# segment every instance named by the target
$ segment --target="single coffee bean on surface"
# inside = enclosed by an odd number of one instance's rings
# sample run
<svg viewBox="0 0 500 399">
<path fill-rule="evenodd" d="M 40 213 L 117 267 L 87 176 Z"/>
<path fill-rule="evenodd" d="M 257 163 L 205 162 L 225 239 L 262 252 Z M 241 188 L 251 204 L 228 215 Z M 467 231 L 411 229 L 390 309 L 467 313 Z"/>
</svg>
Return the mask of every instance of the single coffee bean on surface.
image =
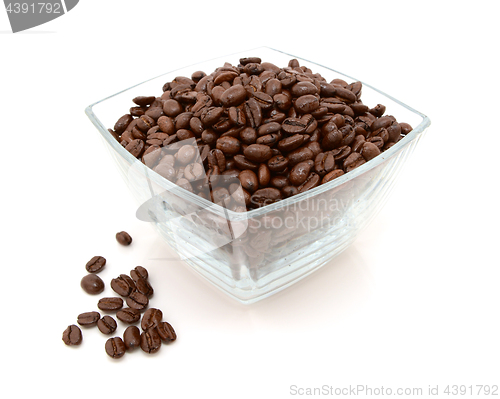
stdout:
<svg viewBox="0 0 500 399">
<path fill-rule="evenodd" d="M 63 333 L 62 338 L 63 342 L 67 345 L 69 346 L 73 346 L 80 345 L 82 341 L 82 333 L 79 327 L 75 325 L 69 325 Z"/>
<path fill-rule="evenodd" d="M 136 283 L 139 278 L 147 279 L 149 275 L 147 269 L 141 266 L 137 266 L 132 270 L 130 272 L 130 276 Z"/>
<path fill-rule="evenodd" d="M 141 333 L 138 327 L 136 326 L 130 326 L 125 329 L 123 336 L 123 341 L 127 349 L 128 350 L 132 350 L 140 346 L 141 338 Z"/>
<path fill-rule="evenodd" d="M 102 293 L 105 287 L 103 280 L 98 276 L 93 274 L 89 274 L 85 276 L 84 276 L 81 281 L 81 286 L 84 291 L 89 294 L 94 295 Z"/>
<path fill-rule="evenodd" d="M 120 337 L 114 337 L 108 339 L 105 344 L 105 350 L 107 354 L 111 357 L 115 359 L 121 358 L 125 353 L 126 349 L 125 345 L 123 341 Z"/>
<path fill-rule="evenodd" d="M 163 341 L 175 341 L 177 337 L 175 332 L 172 326 L 167 322 L 162 322 L 157 325 L 156 329 L 158 333 L 158 334 Z"/>
<path fill-rule="evenodd" d="M 116 317 L 121 321 L 128 324 L 133 324 L 139 321 L 141 316 L 141 314 L 139 310 L 131 308 L 125 308 L 120 310 L 116 313 Z"/>
<path fill-rule="evenodd" d="M 157 328 L 151 328 L 141 333 L 141 339 L 140 346 L 143 351 L 147 353 L 152 354 L 158 352 L 161 346 L 161 339 L 156 329 Z"/>
<path fill-rule="evenodd" d="M 105 315 L 100 319 L 98 320 L 97 325 L 98 329 L 104 334 L 109 334 L 113 333 L 116 329 L 117 328 L 117 324 L 115 320 L 111 317 L 107 315 Z"/>
<path fill-rule="evenodd" d="M 153 295 L 154 291 L 150 283 L 144 278 L 138 278 L 136 282 L 136 289 L 139 293 L 143 294 L 148 297 L 150 297 Z"/>
<path fill-rule="evenodd" d="M 100 318 L 100 314 L 98 312 L 92 311 L 90 312 L 85 312 L 78 315 L 77 320 L 78 324 L 82 325 L 83 326 L 95 326 Z"/>
<path fill-rule="evenodd" d="M 107 297 L 99 299 L 97 306 L 100 310 L 107 311 L 115 311 L 120 310 L 123 306 L 123 299 L 118 297 Z"/>
<path fill-rule="evenodd" d="M 163 315 L 161 310 L 154 308 L 149 308 L 144 314 L 141 321 L 141 327 L 143 331 L 156 327 L 162 320 Z"/>
<path fill-rule="evenodd" d="M 126 297 L 130 295 L 136 288 L 134 281 L 128 276 L 122 273 L 120 276 L 111 280 L 111 288 L 117 293 L 121 296 Z"/>
<path fill-rule="evenodd" d="M 149 303 L 149 300 L 147 296 L 137 291 L 133 291 L 126 299 L 126 302 L 129 307 L 134 309 L 141 310 L 139 311 L 146 309 Z"/>
<path fill-rule="evenodd" d="M 132 243 L 132 239 L 130 235 L 127 232 L 123 231 L 116 234 L 116 240 L 122 245 L 127 246 L 131 244 Z"/>
<path fill-rule="evenodd" d="M 100 256 L 94 256 L 86 265 L 86 270 L 90 273 L 97 273 L 101 271 L 104 267 L 106 263 L 106 259 L 104 257 Z"/>
</svg>

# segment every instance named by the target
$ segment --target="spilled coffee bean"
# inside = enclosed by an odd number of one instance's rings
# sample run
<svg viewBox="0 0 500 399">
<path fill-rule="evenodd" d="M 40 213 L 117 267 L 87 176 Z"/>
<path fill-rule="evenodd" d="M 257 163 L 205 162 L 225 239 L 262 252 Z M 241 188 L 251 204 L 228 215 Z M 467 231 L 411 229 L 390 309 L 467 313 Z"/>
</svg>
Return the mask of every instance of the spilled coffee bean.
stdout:
<svg viewBox="0 0 500 399">
<path fill-rule="evenodd" d="M 125 297 L 125 301 L 128 307 L 123 308 L 124 300 L 120 297 L 104 297 L 99 299 L 97 306 L 100 310 L 107 312 L 116 312 L 116 318 L 121 322 L 129 325 L 123 333 L 123 337 L 113 337 L 108 339 L 105 344 L 105 351 L 111 358 L 118 359 L 124 356 L 125 352 L 140 347 L 145 353 L 152 354 L 158 352 L 163 341 L 167 343 L 176 340 L 176 334 L 172 326 L 167 322 L 162 320 L 163 314 L 161 310 L 156 308 L 149 308 L 149 298 L 153 295 L 154 291 L 149 281 L 149 274 L 146 268 L 137 266 L 130 271 L 130 275 L 122 274 L 111 280 L 111 288 L 121 296 Z M 114 318 L 108 315 L 101 316 L 99 312 L 91 311 L 82 313 L 77 316 L 77 321 L 79 325 L 86 327 L 96 326 L 102 334 L 108 335 L 114 333 L 118 329 L 118 324 Z M 96 274 L 89 274 L 81 280 L 81 287 L 88 293 L 94 295 L 104 290 L 104 282 Z M 80 345 L 83 339 L 81 329 L 74 324 L 67 327 L 62 336 L 62 340 L 66 345 L 73 346 Z M 106 259 L 101 256 L 95 256 L 87 263 L 86 268 L 89 273 L 98 273 L 106 263 Z M 145 104 L 150 101 L 137 96 L 136 101 Z M 141 321 L 142 333 L 138 327 L 133 324 Z M 142 122 L 151 123 L 146 117 Z M 145 312 L 141 320 L 142 310 Z"/>
</svg>

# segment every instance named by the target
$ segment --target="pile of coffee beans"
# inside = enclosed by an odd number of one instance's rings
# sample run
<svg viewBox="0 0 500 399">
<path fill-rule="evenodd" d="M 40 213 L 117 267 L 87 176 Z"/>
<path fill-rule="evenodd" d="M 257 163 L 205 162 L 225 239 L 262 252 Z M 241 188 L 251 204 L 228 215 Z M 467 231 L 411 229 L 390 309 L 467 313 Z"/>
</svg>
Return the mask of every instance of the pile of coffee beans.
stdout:
<svg viewBox="0 0 500 399">
<path fill-rule="evenodd" d="M 165 84 L 162 96 L 140 96 L 133 99 L 134 105 L 128 113 L 119 118 L 110 133 L 135 157 L 167 179 L 186 189 L 235 211 L 244 211 L 263 206 L 306 191 L 335 179 L 369 161 L 393 145 L 413 129 L 408 123 L 397 123 L 396 117 L 385 115 L 386 106 L 379 104 L 372 108 L 361 102 L 362 82 L 348 83 L 341 79 L 329 81 L 292 58 L 284 69 L 255 57 L 241 58 L 237 66 L 226 63 L 208 75 L 202 71 L 195 71 L 190 78 L 181 76 Z M 195 148 L 187 146 L 173 156 L 168 149 L 172 144 L 188 139 L 195 140 L 204 170 L 199 163 L 193 162 Z M 230 183 L 231 178 L 238 178 L 244 191 L 236 193 L 236 185 Z"/>
<path fill-rule="evenodd" d="M 176 334 L 173 328 L 168 322 L 164 321 L 162 311 L 155 308 L 149 308 L 149 298 L 153 295 L 154 291 L 149 281 L 149 273 L 143 266 L 136 266 L 128 275 L 122 274 L 111 280 L 110 287 L 120 296 L 110 297 L 103 297 L 98 300 L 97 307 L 103 312 L 116 312 L 116 318 L 123 323 L 129 325 L 125 330 L 122 338 L 117 336 L 108 339 L 105 344 L 105 351 L 112 358 L 120 358 L 127 352 L 139 347 L 146 353 L 155 353 L 160 349 L 162 342 L 171 342 L 176 340 Z M 102 316 L 98 311 L 88 311 L 77 316 L 77 323 L 84 327 L 97 327 L 101 333 L 108 335 L 113 334 L 117 329 L 118 325 L 116 320 L 109 315 Z M 86 265 L 86 270 L 90 273 L 83 278 L 81 285 L 85 292 L 92 294 L 101 293 L 104 289 L 104 284 L 98 276 L 94 274 L 100 272 L 106 264 L 106 259 L 101 256 L 94 256 Z M 72 346 L 82 344 L 82 330 L 74 324 L 67 327 L 63 334 L 62 339 L 65 344 Z M 118 237 L 127 236 L 131 239 L 124 240 L 127 246 L 132 240 L 126 232 L 117 233 L 117 240 L 122 243 Z M 140 322 L 142 332 L 134 324 Z M 127 307 L 124 308 L 124 297 Z"/>
</svg>

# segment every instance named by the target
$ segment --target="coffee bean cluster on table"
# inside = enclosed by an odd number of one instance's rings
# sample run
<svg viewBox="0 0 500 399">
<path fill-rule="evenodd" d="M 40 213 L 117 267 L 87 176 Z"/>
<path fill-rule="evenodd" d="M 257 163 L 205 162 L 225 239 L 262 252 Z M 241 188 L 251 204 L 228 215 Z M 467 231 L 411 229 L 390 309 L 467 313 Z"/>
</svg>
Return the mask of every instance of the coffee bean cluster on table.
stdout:
<svg viewBox="0 0 500 399">
<path fill-rule="evenodd" d="M 103 297 L 98 300 L 97 307 L 103 312 L 116 312 L 116 318 L 123 323 L 128 325 L 123 334 L 123 338 L 116 336 L 108 339 L 105 344 L 105 351 L 112 358 L 120 358 L 127 352 L 139 347 L 145 352 L 150 354 L 158 352 L 163 342 L 170 342 L 175 341 L 177 337 L 173 328 L 168 322 L 163 320 L 163 314 L 161 310 L 156 308 L 149 308 L 149 298 L 153 295 L 154 291 L 149 281 L 148 270 L 141 266 L 136 266 L 129 275 L 121 274 L 112 280 L 110 286 L 119 296 L 115 297 Z M 88 311 L 77 316 L 77 323 L 84 328 L 97 326 L 101 333 L 108 335 L 113 334 L 117 329 L 118 325 L 116 320 L 109 315 L 102 316 L 98 311 Z M 62 340 L 66 345 L 73 346 L 80 345 L 83 339 L 81 329 L 74 324 L 67 327 L 62 336 Z M 82 288 L 88 293 L 93 294 L 102 292 L 104 288 L 104 283 L 96 289 L 95 279 L 88 281 L 89 277 L 99 277 L 94 274 L 89 274 L 82 279 Z M 95 256 L 87 263 L 86 270 L 92 273 L 99 273 L 107 262 L 103 256 Z M 142 332 L 134 324 L 140 322 Z M 127 307 L 124 308 L 124 297 Z"/>
<path fill-rule="evenodd" d="M 334 79 L 330 82 L 293 58 L 284 69 L 255 57 L 241 58 L 237 66 L 226 63 L 208 75 L 202 71 L 195 71 L 190 78 L 181 76 L 165 84 L 161 96 L 140 96 L 133 99 L 135 105 L 108 130 L 133 156 L 165 178 L 188 190 L 216 203 L 221 203 L 231 210 L 241 212 L 263 206 L 306 191 L 337 178 L 369 161 L 393 145 L 413 129 L 408 123 L 397 123 L 396 117 L 385 115 L 386 106 L 379 104 L 371 108 L 361 101 L 362 82 L 348 83 L 341 79 Z M 177 147 L 174 154 L 169 150 L 173 144 L 192 138 L 197 144 Z M 230 184 L 236 177 L 242 184 Z"/>
</svg>

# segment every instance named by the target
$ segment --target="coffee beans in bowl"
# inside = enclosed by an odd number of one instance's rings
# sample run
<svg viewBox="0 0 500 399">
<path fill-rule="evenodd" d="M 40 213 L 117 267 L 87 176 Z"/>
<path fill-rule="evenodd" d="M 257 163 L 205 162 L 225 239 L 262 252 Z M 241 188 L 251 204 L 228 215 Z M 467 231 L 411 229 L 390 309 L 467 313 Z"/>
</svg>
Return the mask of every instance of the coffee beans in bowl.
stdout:
<svg viewBox="0 0 500 399">
<path fill-rule="evenodd" d="M 163 94 L 134 97 L 129 112 L 119 117 L 110 132 L 126 150 L 160 175 L 187 190 L 235 211 L 248 210 L 261 207 L 307 191 L 330 182 L 370 161 L 392 146 L 413 129 L 409 124 L 397 121 L 395 117 L 385 114 L 386 108 L 382 103 L 369 107 L 361 100 L 362 84 L 358 81 L 349 83 L 342 79 L 327 80 L 307 67 L 300 65 L 297 59 L 290 60 L 287 66 L 280 67 L 256 57 L 244 57 L 236 66 L 226 63 L 208 74 L 198 70 L 189 77 L 179 76 L 163 85 Z M 230 175 L 239 180 L 242 192 L 238 195 L 229 195 Z M 120 243 L 128 246 L 126 236 L 116 236 Z M 193 141 L 193 145 L 181 144 L 189 139 Z"/>
</svg>

